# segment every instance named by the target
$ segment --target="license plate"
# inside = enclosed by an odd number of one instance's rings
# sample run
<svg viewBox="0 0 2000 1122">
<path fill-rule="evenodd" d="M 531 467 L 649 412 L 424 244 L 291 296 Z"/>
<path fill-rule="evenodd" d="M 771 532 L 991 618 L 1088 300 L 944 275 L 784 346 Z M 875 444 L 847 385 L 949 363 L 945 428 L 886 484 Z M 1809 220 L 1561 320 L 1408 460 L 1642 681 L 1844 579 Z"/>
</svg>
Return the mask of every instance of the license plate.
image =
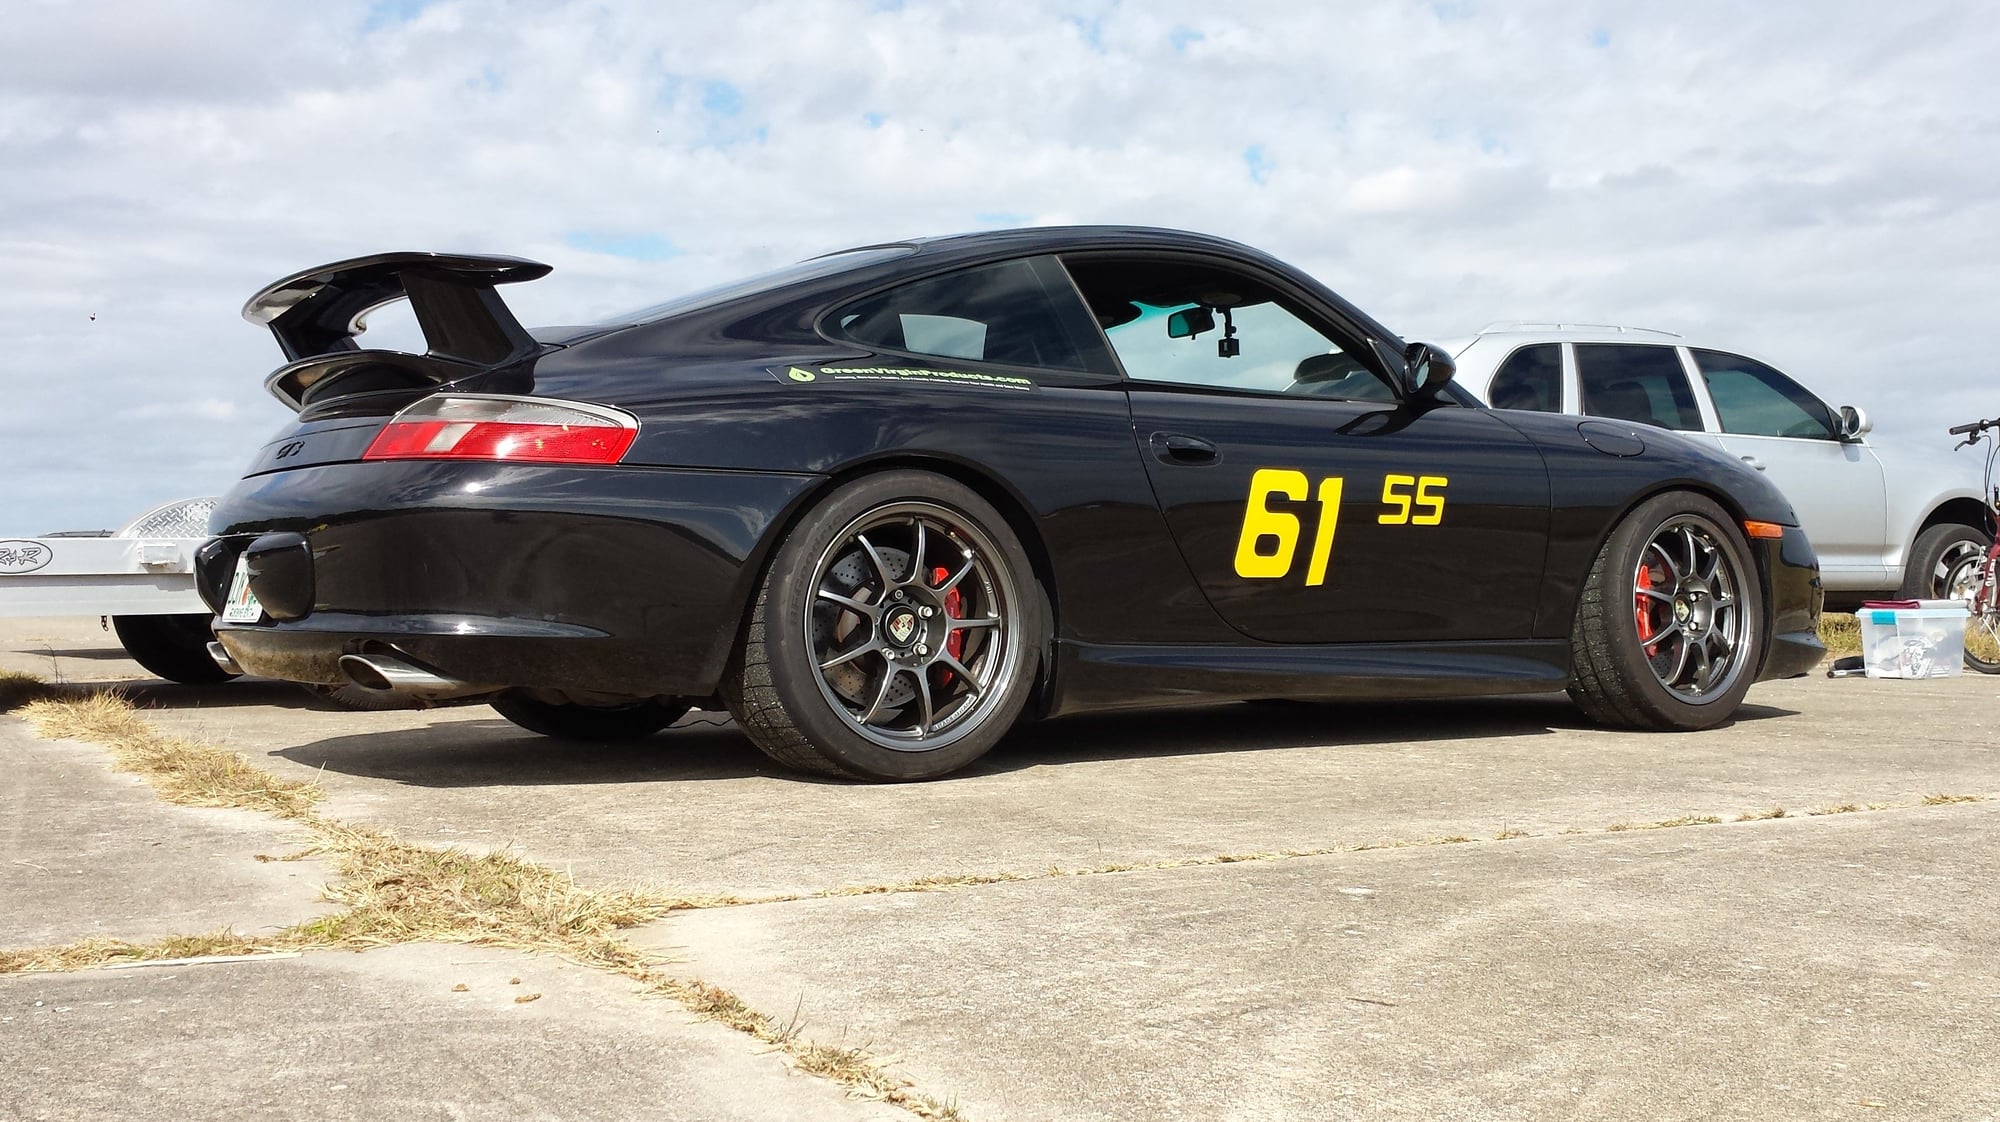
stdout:
<svg viewBox="0 0 2000 1122">
<path fill-rule="evenodd" d="M 240 557 L 236 568 L 222 615 L 226 622 L 253 623 L 261 622 L 263 610 L 249 584 L 248 557 Z"/>
</svg>

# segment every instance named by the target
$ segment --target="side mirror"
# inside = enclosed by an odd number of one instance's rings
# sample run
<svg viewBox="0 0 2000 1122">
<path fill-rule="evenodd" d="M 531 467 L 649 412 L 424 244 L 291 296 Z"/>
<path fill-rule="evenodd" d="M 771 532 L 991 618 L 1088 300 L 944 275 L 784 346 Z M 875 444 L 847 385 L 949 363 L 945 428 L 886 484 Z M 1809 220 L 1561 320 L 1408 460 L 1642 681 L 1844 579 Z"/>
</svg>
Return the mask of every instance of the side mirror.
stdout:
<svg viewBox="0 0 2000 1122">
<path fill-rule="evenodd" d="M 1196 306 L 1171 313 L 1168 319 L 1168 334 L 1170 338 L 1192 338 L 1215 328 L 1213 312 L 1207 306 Z"/>
<path fill-rule="evenodd" d="M 1444 351 L 1429 343 L 1410 343 L 1406 349 L 1405 393 L 1407 399 L 1434 396 L 1454 377 L 1456 369 L 1455 360 Z"/>
<path fill-rule="evenodd" d="M 1872 424 L 1865 412 L 1854 406 L 1846 405 L 1839 408 L 1840 424 L 1838 434 L 1841 440 L 1853 440 L 1872 430 Z"/>
</svg>

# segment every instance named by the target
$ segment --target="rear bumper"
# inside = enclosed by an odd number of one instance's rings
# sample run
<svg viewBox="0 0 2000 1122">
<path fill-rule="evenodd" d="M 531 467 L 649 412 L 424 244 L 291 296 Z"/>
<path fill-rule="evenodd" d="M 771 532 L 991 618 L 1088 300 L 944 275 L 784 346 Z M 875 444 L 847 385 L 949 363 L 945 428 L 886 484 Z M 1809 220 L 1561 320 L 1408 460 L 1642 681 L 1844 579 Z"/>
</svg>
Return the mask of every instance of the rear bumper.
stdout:
<svg viewBox="0 0 2000 1122">
<path fill-rule="evenodd" d="M 1771 617 L 1770 639 L 1757 681 L 1803 676 L 1811 671 L 1827 654 L 1818 633 L 1823 604 L 1823 588 L 1816 556 L 1803 530 L 1788 527 L 1781 541 L 1761 540 L 1752 543 L 1760 552 L 1759 563 L 1766 580 L 1766 599 Z"/>
<path fill-rule="evenodd" d="M 644 468 L 594 468 L 407 462 L 327 465 L 247 478 L 219 505 L 198 565 L 201 594 L 219 612 L 239 558 L 255 541 L 250 587 L 276 613 L 255 624 L 216 622 L 218 640 L 248 673 L 327 685 L 348 680 L 337 664 L 342 654 L 396 653 L 454 680 L 497 689 L 519 686 L 633 696 L 709 696 L 717 686 L 772 530 L 816 481 L 814 476 Z"/>
</svg>

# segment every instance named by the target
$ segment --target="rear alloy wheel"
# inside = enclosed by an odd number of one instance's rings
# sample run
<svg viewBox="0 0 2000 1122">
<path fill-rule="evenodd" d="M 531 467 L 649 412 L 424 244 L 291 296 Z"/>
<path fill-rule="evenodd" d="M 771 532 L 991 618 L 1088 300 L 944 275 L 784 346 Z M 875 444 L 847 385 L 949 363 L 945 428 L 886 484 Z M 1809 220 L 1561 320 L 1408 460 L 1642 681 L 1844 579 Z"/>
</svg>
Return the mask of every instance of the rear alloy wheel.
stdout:
<svg viewBox="0 0 2000 1122">
<path fill-rule="evenodd" d="M 956 770 L 987 752 L 1017 719 L 1033 685 L 1042 630 L 1040 599 L 1023 549 L 999 513 L 967 487 L 929 473 L 898 471 L 862 478 L 835 492 L 806 515 L 775 553 L 723 692 L 739 724 L 767 755 L 789 766 L 827 774 L 890 781 L 934 778 Z"/>
<path fill-rule="evenodd" d="M 490 706 L 509 721 L 529 731 L 560 739 L 588 741 L 617 741 L 638 739 L 649 736 L 674 723 L 691 708 L 687 703 L 654 699 L 619 705 L 597 706 L 539 700 L 521 693 L 508 693 L 492 700 Z"/>
<path fill-rule="evenodd" d="M 1716 504 L 1695 494 L 1671 493 L 1645 502 L 1619 524 L 1600 551 L 1587 578 L 1572 633 L 1570 697 L 1590 716 L 1601 723 L 1657 730 L 1694 730 L 1719 725 L 1734 713 L 1755 677 L 1764 649 L 1764 612 L 1759 580 L 1740 532 Z"/>
</svg>

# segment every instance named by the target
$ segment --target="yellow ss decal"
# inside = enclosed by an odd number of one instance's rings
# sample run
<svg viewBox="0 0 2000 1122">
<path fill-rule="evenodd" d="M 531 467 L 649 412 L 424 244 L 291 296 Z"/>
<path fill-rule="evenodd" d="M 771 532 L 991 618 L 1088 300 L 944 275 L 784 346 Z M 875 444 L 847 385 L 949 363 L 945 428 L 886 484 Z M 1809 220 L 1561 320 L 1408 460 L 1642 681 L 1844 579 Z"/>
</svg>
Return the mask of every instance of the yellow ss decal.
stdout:
<svg viewBox="0 0 2000 1122">
<path fill-rule="evenodd" d="M 1448 477 L 1391 474 L 1384 477 L 1382 500 L 1385 505 L 1392 505 L 1396 508 L 1378 515 L 1378 523 L 1388 525 L 1403 525 L 1433 526 L 1442 523 L 1445 501 L 1442 492 L 1448 484 Z M 1421 512 L 1413 514 L 1413 496 L 1415 507 Z"/>
<path fill-rule="evenodd" d="M 1235 556 L 1236 575 L 1248 579 L 1280 579 L 1292 571 L 1302 527 L 1298 515 L 1270 508 L 1274 495 L 1297 503 L 1306 500 L 1311 484 L 1303 471 L 1263 467 L 1253 472 Z M 1449 481 L 1444 476 L 1386 475 L 1383 487 L 1383 502 L 1396 508 L 1377 516 L 1381 524 L 1439 525 L 1442 521 L 1445 501 L 1442 493 Z M 1325 477 L 1319 481 L 1315 497 L 1320 508 L 1305 583 L 1309 586 L 1323 585 L 1337 528 L 1344 485 L 1343 477 Z"/>
</svg>

